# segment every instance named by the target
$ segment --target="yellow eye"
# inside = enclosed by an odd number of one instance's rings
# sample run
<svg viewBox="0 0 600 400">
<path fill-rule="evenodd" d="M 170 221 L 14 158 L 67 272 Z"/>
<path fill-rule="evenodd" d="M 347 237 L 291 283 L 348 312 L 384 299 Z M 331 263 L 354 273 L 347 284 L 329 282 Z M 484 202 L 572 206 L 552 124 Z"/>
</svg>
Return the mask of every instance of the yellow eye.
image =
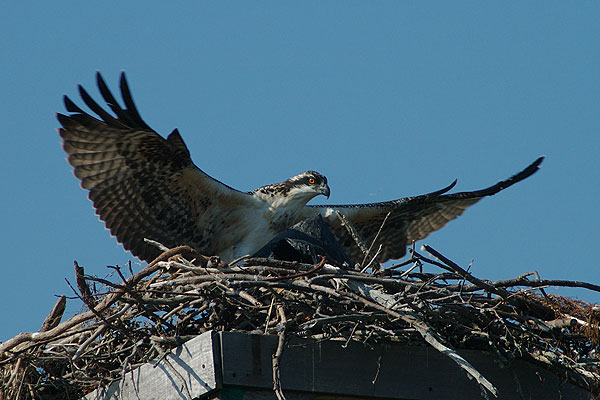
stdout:
<svg viewBox="0 0 600 400">
<path fill-rule="evenodd" d="M 314 184 L 315 183 L 315 179 L 312 177 L 311 176 L 308 180 L 308 181 L 310 184 Z"/>
</svg>

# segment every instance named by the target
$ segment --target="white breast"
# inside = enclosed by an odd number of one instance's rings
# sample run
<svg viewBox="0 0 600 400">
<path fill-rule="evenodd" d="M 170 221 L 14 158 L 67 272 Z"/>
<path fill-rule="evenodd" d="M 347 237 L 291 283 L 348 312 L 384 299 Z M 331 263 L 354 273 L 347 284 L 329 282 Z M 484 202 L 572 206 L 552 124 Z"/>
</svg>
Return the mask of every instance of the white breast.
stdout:
<svg viewBox="0 0 600 400">
<path fill-rule="evenodd" d="M 293 193 L 287 196 L 276 196 L 260 193 L 254 193 L 253 196 L 256 200 L 255 207 L 244 209 L 243 214 L 241 214 L 237 225 L 235 229 L 237 234 L 243 232 L 240 239 L 232 246 L 221 253 L 222 259 L 227 262 L 248 254 L 253 254 L 260 249 L 276 236 L 281 233 L 294 224 L 310 198 L 314 197 L 314 192 L 310 197 L 304 193 L 299 194 Z"/>
<path fill-rule="evenodd" d="M 228 262 L 248 254 L 251 255 L 260 249 L 270 241 L 276 234 L 269 229 L 269 224 L 262 215 L 254 215 L 248 217 L 243 226 L 240 226 L 239 229 L 244 229 L 246 233 L 242 240 L 233 245 L 232 247 L 222 254 L 222 257 L 225 262 Z"/>
</svg>

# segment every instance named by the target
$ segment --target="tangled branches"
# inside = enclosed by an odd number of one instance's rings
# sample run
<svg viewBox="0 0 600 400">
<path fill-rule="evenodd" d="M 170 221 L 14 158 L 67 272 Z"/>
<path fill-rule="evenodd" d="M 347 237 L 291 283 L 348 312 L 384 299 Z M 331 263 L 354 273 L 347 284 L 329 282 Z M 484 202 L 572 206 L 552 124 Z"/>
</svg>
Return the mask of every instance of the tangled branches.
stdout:
<svg viewBox="0 0 600 400">
<path fill-rule="evenodd" d="M 315 265 L 254 258 L 246 260 L 242 266 L 225 265 L 217 259 L 197 255 L 194 264 L 181 256 L 192 251 L 185 247 L 168 250 L 137 274 L 116 267 L 117 282 L 86 275 L 79 269 L 77 282 L 79 297 L 90 310 L 57 325 L 61 311 L 60 303 L 40 332 L 20 334 L 0 345 L 0 398 L 46 399 L 75 398 L 123 377 L 126 372 L 151 360 L 160 360 L 168 351 L 189 339 L 209 330 L 232 331 L 280 335 L 280 345 L 273 359 L 275 391 L 282 397 L 276 366 L 287 335 L 318 340 L 338 340 L 343 345 L 351 340 L 372 344 L 385 341 L 433 346 L 454 360 L 489 393 L 495 394 L 494 386 L 454 350 L 477 349 L 490 351 L 504 365 L 515 359 L 524 359 L 544 366 L 563 378 L 594 393 L 600 392 L 599 328 L 600 310 L 597 306 L 544 293 L 543 288 L 550 286 L 568 286 L 600 291 L 600 287 L 588 283 L 531 279 L 532 274 L 525 274 L 514 279 L 494 282 L 477 278 L 430 247 L 423 247 L 435 260 L 413 251 L 408 261 L 390 268 L 369 273 L 345 269 L 328 264 L 325 259 Z M 101 290 L 90 290 L 90 283 Z"/>
</svg>

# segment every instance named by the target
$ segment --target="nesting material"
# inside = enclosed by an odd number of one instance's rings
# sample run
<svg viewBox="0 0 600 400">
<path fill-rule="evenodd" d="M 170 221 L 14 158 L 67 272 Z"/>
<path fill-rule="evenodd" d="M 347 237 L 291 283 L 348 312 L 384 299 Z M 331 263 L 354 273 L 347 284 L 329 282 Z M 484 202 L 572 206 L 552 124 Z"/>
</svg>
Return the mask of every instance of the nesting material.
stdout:
<svg viewBox="0 0 600 400">
<path fill-rule="evenodd" d="M 238 266 L 224 264 L 217 258 L 194 255 L 190 248 L 184 246 L 168 250 L 139 272 L 134 273 L 130 264 L 111 268 L 111 276 L 106 279 L 86 275 L 77 264 L 73 290 L 89 310 L 59 324 L 65 298 L 59 301 L 39 332 L 20 334 L 0 345 L 0 399 L 43 399 L 76 398 L 123 377 L 124 373 L 151 360 L 160 360 L 169 350 L 205 331 L 239 331 L 280 336 L 280 343 L 273 360 L 274 389 L 279 397 L 283 396 L 278 380 L 278 357 L 285 352 L 286 338 L 293 336 L 344 343 L 355 341 L 371 345 L 383 342 L 393 342 L 434 347 L 450 357 L 488 393 L 495 396 L 496 387 L 460 356 L 460 349 L 477 349 L 491 352 L 502 365 L 520 358 L 542 366 L 560 377 L 597 395 L 600 391 L 599 325 L 600 307 L 544 292 L 550 286 L 576 287 L 585 290 L 600 291 L 600 287 L 591 283 L 540 279 L 532 272 L 509 280 L 491 281 L 476 277 L 432 248 L 425 246 L 403 263 L 383 269 L 373 260 L 367 260 L 368 269 L 332 265 L 325 259 L 313 264 L 254 258 L 245 260 Z"/>
</svg>

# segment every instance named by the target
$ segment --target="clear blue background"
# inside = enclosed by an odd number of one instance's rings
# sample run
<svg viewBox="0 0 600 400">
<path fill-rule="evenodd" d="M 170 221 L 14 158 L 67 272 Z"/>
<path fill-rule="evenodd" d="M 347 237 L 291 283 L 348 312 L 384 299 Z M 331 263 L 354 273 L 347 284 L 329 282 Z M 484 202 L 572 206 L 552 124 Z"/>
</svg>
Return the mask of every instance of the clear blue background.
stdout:
<svg viewBox="0 0 600 400">
<path fill-rule="evenodd" d="M 505 279 L 536 269 L 545 278 L 581 280 L 600 283 L 598 271 L 600 110 L 600 7 L 597 2 L 502 2 L 311 2 L 64 2 L 4 3 L 0 23 L 1 73 L 1 240 L 0 341 L 23 331 L 36 331 L 60 294 L 72 295 L 64 279 L 74 282 L 73 260 L 77 260 L 91 274 L 107 276 L 107 265 L 123 264 L 134 258 L 120 247 L 99 222 L 65 159 L 56 130 L 55 112 L 64 111 L 61 96 L 66 93 L 79 101 L 75 85 L 82 83 L 96 97 L 94 73 L 99 69 L 115 90 L 120 70 L 126 70 L 136 103 L 147 123 L 163 135 L 178 126 L 197 165 L 218 179 L 241 190 L 249 190 L 313 168 L 327 175 L 332 189 L 331 203 L 355 203 L 381 201 L 433 191 L 458 178 L 457 190 L 476 190 L 513 175 L 543 153 L 547 157 L 540 171 L 531 178 L 470 208 L 464 215 L 424 241 L 465 267 L 473 260 L 472 272 L 480 278 Z M 600 294 L 583 290 L 548 291 L 600 303 Z M 68 317 L 80 310 L 79 301 L 69 301 Z"/>
</svg>

